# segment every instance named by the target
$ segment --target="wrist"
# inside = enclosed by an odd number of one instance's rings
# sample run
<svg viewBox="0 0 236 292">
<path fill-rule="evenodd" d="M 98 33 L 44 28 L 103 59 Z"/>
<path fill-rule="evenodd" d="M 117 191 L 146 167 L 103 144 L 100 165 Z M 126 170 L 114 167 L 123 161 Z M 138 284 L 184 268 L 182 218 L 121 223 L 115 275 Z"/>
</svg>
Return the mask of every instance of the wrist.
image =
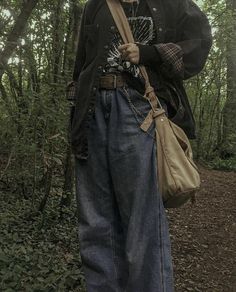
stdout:
<svg viewBox="0 0 236 292">
<path fill-rule="evenodd" d="M 139 48 L 139 64 L 146 65 L 150 65 L 155 62 L 156 63 L 161 63 L 161 58 L 159 54 L 155 48 L 154 45 L 148 45 L 137 43 L 136 44 Z"/>
</svg>

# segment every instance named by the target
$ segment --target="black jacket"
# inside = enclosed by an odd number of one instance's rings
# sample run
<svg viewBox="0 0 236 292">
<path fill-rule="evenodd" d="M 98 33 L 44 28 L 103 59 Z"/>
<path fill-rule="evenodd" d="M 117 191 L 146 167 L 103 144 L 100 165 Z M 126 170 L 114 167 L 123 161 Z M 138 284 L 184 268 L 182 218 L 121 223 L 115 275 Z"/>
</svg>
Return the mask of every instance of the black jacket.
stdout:
<svg viewBox="0 0 236 292">
<path fill-rule="evenodd" d="M 157 49 L 159 44 L 172 43 L 176 44 L 182 49 L 184 68 L 184 72 L 180 76 L 171 74 L 171 68 L 170 64 L 164 64 L 155 68 L 147 68 L 151 83 L 159 97 L 165 99 L 170 106 L 172 104 L 169 99 L 174 99 L 175 105 L 179 104 L 179 109 L 178 113 L 173 115 L 173 121 L 183 129 L 189 138 L 195 138 L 195 124 L 191 109 L 183 85 L 183 79 L 187 79 L 199 73 L 204 66 L 212 43 L 211 29 L 208 21 L 205 15 L 192 0 L 146 0 L 151 12 L 157 32 Z M 89 123 L 94 111 L 95 99 L 98 86 L 99 78 L 102 73 L 102 68 L 106 60 L 106 56 L 114 31 L 118 31 L 105 0 L 88 0 L 85 5 L 81 21 L 78 45 L 73 75 L 73 79 L 77 84 L 75 95 L 75 106 L 72 112 L 71 137 L 72 152 L 80 159 L 87 159 L 87 134 Z"/>
</svg>

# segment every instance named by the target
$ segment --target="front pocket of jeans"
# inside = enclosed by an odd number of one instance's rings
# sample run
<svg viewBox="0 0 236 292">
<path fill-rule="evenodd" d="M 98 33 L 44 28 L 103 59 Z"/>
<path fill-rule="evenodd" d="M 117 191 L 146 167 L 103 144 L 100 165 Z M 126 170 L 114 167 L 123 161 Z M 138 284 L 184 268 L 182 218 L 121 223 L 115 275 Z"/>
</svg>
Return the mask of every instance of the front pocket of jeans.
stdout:
<svg viewBox="0 0 236 292">
<path fill-rule="evenodd" d="M 136 121 L 137 125 L 138 126 L 140 130 L 140 134 L 145 133 L 152 136 L 154 139 L 154 131 L 155 125 L 154 120 L 152 123 L 150 127 L 147 132 L 144 132 L 140 127 L 144 121 L 151 109 L 151 106 L 148 100 L 139 92 L 135 89 L 128 87 L 129 88 L 124 88 L 125 97 L 126 97 L 129 107 L 133 114 L 133 116 Z"/>
</svg>

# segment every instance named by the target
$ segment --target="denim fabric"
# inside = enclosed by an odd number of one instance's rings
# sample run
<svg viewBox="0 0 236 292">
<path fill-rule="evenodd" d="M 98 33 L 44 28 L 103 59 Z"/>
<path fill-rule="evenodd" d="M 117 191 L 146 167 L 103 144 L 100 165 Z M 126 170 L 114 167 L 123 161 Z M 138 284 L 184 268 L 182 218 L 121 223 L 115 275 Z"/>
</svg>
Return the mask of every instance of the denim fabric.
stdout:
<svg viewBox="0 0 236 292">
<path fill-rule="evenodd" d="M 80 250 L 87 288 L 87 292 L 174 292 L 171 252 L 168 224 L 160 193 L 158 192 L 156 170 L 156 148 L 154 136 L 155 132 L 154 122 L 147 133 L 143 132 L 139 127 L 151 107 L 147 100 L 135 89 L 128 87 L 124 87 L 111 90 L 99 89 L 97 93 L 95 111 L 90 123 L 90 128 L 88 136 L 88 160 L 75 160 L 76 186 L 76 194 L 79 218 L 79 236 Z"/>
</svg>

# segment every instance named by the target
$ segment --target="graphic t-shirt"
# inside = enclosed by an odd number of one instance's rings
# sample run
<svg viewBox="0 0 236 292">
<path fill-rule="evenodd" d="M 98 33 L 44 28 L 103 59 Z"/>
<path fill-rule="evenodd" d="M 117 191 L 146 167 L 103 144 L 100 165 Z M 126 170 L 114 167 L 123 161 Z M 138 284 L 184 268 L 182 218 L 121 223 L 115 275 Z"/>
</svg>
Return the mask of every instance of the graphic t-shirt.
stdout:
<svg viewBox="0 0 236 292">
<path fill-rule="evenodd" d="M 149 9 L 145 0 L 140 0 L 139 6 L 135 1 L 133 4 L 133 8 L 131 3 L 127 3 L 121 2 L 129 22 L 134 38 L 135 42 L 145 45 L 150 45 L 155 43 L 156 36 L 155 27 Z M 111 72 L 124 72 L 128 73 L 130 78 L 138 78 L 143 84 L 144 80 L 137 65 L 125 60 L 122 60 L 120 53 L 118 50 L 119 45 L 123 44 L 123 41 L 119 33 L 120 32 L 116 32 L 113 37 L 110 47 L 108 51 L 106 66 L 102 69 L 104 73 Z M 131 15 L 135 12 L 136 15 Z"/>
</svg>

